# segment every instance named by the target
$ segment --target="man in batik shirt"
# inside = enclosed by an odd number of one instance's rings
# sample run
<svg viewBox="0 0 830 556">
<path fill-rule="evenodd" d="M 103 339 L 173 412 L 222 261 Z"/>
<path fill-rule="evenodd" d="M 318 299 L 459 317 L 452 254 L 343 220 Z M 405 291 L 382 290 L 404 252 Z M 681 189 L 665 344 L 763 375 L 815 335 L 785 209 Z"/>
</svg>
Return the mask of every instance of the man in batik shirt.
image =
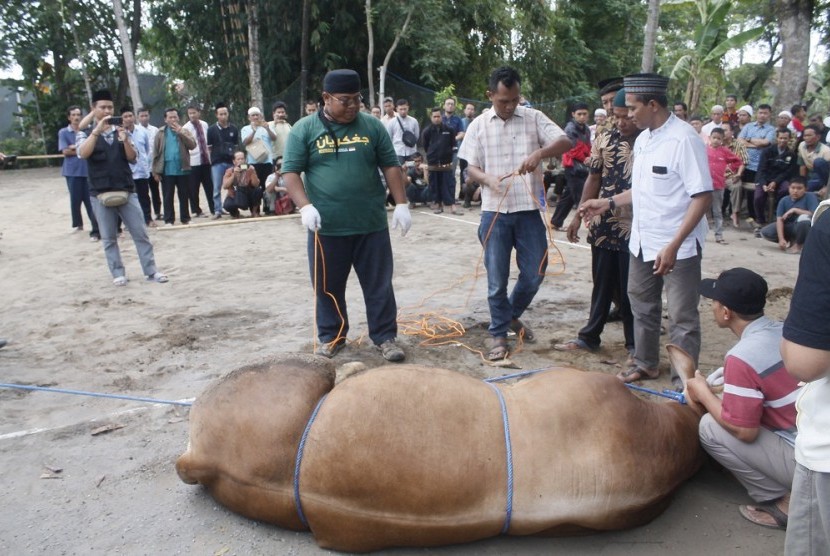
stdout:
<svg viewBox="0 0 830 556">
<path fill-rule="evenodd" d="M 593 288 L 588 323 L 578 332 L 578 337 L 554 346 L 556 350 L 565 351 L 583 350 L 593 351 L 599 348 L 601 334 L 607 321 L 610 306 L 615 294 L 619 294 L 619 305 L 624 329 L 625 345 L 630 354 L 634 347 L 633 318 L 627 294 L 628 271 L 629 263 L 628 243 L 631 221 L 631 206 L 615 207 L 587 223 L 589 230 L 588 240 L 591 244 Z M 632 147 L 640 131 L 629 118 L 625 100 L 625 89 L 619 89 L 613 100 L 615 127 L 611 132 L 598 134 L 588 163 L 590 171 L 580 204 L 588 199 L 609 198 L 631 188 L 632 164 Z M 581 218 L 573 218 L 567 230 L 567 237 L 572 242 L 577 242 Z"/>
</svg>

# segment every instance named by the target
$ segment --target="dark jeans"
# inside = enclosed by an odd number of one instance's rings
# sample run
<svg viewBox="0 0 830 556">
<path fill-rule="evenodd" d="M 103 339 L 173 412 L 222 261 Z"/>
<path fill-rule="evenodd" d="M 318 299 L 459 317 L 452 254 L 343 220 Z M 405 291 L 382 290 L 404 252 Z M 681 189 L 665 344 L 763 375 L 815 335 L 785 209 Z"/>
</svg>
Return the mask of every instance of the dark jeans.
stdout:
<svg viewBox="0 0 830 556">
<path fill-rule="evenodd" d="M 807 182 L 807 190 L 815 193 L 827 185 L 830 174 L 830 164 L 822 158 L 818 158 L 814 162 L 813 170 L 809 172 Z"/>
<path fill-rule="evenodd" d="M 149 224 L 152 220 L 151 205 L 149 187 L 149 179 L 134 178 L 136 194 L 143 213 L 145 224 Z"/>
<path fill-rule="evenodd" d="M 784 239 L 800 246 L 804 244 L 811 228 L 811 218 L 805 215 L 800 215 L 797 219 L 793 219 L 784 223 Z M 778 243 L 779 239 L 776 227 L 776 223 L 772 223 L 765 226 L 761 229 L 761 234 L 764 239 L 773 242 Z"/>
<path fill-rule="evenodd" d="M 98 223 L 92 208 L 87 177 L 71 176 L 65 176 L 70 198 L 70 208 L 72 224 L 73 228 L 83 228 L 83 220 L 81 210 L 81 205 L 84 206 L 91 225 L 90 236 L 99 236 Z"/>
<path fill-rule="evenodd" d="M 765 225 L 768 221 L 767 215 L 770 215 L 773 221 L 775 218 L 775 211 L 778 203 L 784 196 L 788 195 L 789 181 L 777 185 L 775 192 L 767 192 L 763 191 L 763 184 L 756 184 L 753 201 L 756 223 L 760 225 Z"/>
<path fill-rule="evenodd" d="M 615 251 L 592 246 L 592 271 L 593 285 L 588 323 L 579 331 L 578 336 L 583 341 L 592 349 L 599 348 L 601 341 L 601 335 L 604 329 L 612 302 L 617 295 L 624 330 L 625 346 L 629 351 L 634 349 L 634 340 L 633 317 L 627 293 L 630 254 L 627 250 Z M 623 291 L 623 295 L 618 294 Z"/>
<path fill-rule="evenodd" d="M 214 194 L 211 171 L 211 167 L 208 163 L 203 165 L 195 165 L 191 167 L 189 184 L 190 190 L 190 206 L 191 214 L 196 215 L 201 215 L 202 211 L 199 198 L 200 186 L 204 191 L 210 210 L 210 214 L 214 214 L 214 203 L 213 196 Z"/>
<path fill-rule="evenodd" d="M 455 185 L 454 176 L 451 171 L 429 171 L 429 177 L 430 189 L 432 197 L 436 203 L 442 204 L 445 206 L 450 206 L 454 204 L 454 193 Z"/>
<path fill-rule="evenodd" d="M 151 201 L 154 214 L 157 218 L 161 215 L 162 207 L 162 196 L 160 192 L 160 184 L 151 173 L 148 181 L 149 189 L 151 197 Z"/>
<path fill-rule="evenodd" d="M 573 207 L 578 205 L 581 200 L 583 189 L 587 176 L 576 176 L 571 169 L 565 169 L 566 181 L 566 185 L 562 195 L 557 202 L 551 221 L 553 226 L 559 228 L 563 227 L 565 220 Z"/>
<path fill-rule="evenodd" d="M 174 207 L 174 195 L 178 195 L 179 206 L 180 210 L 180 219 L 183 224 L 190 222 L 190 215 L 188 207 L 190 196 L 189 179 L 189 175 L 184 174 L 175 176 L 167 175 L 162 176 L 162 184 L 164 211 L 164 219 L 165 223 L 173 224 L 175 220 L 176 215 Z"/>
<path fill-rule="evenodd" d="M 317 247 L 316 308 L 317 332 L 320 342 L 327 343 L 339 338 L 345 338 L 349 330 L 349 325 L 345 295 L 347 280 L 353 266 L 363 291 L 370 339 L 377 345 L 397 336 L 397 308 L 392 284 L 393 266 L 392 251 L 388 228 L 380 231 L 362 235 L 340 236 L 316 235 L 321 244 Z M 310 275 L 314 287 L 315 234 L 308 233 L 307 249 Z"/>
<path fill-rule="evenodd" d="M 269 175 L 273 173 L 273 165 L 270 161 L 265 163 L 258 163 L 253 165 L 258 178 L 259 178 L 259 188 L 264 194 L 265 187 L 265 183 Z M 264 214 L 269 214 L 273 212 L 273 207 L 269 207 L 265 206 Z M 261 195 L 259 199 L 263 199 Z"/>
<path fill-rule="evenodd" d="M 407 184 L 406 191 L 407 198 L 410 203 L 428 203 L 431 201 L 430 188 L 426 186 L 421 186 L 414 184 Z"/>
</svg>

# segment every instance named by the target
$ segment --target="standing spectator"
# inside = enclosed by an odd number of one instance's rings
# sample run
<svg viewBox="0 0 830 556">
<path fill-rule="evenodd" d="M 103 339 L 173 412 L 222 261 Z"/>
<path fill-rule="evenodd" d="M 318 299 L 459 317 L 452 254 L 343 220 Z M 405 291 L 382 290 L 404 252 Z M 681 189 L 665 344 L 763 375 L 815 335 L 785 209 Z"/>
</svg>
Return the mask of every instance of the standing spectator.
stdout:
<svg viewBox="0 0 830 556">
<path fill-rule="evenodd" d="M 467 192 L 471 194 L 469 196 L 471 199 L 473 192 L 469 191 L 467 171 L 467 163 L 464 159 L 459 159 L 458 168 L 459 168 L 460 190 L 459 197 L 463 199 L 465 208 L 470 208 Z M 462 129 L 465 135 L 468 127 L 476 116 L 475 111 L 475 105 L 471 103 L 466 103 L 464 109 L 464 116 L 461 120 L 462 124 Z M 463 141 L 463 137 L 457 146 L 459 150 Z M 477 183 L 474 188 L 478 188 Z M 472 187 L 472 181 L 469 186 Z M 456 156 L 457 159 L 457 151 Z"/>
<path fill-rule="evenodd" d="M 826 196 L 828 181 L 830 177 L 830 147 L 819 141 L 820 131 L 816 125 L 811 124 L 804 128 L 803 141 L 798 148 L 798 162 L 800 175 L 806 178 L 807 190 L 811 192 L 815 192 L 822 197 Z"/>
<path fill-rule="evenodd" d="M 800 254 L 810 231 L 812 216 L 818 206 L 818 200 L 815 194 L 806 190 L 804 178 L 797 176 L 790 179 L 789 190 L 789 195 L 781 199 L 778 205 L 776 213 L 776 223 L 766 225 L 761 231 L 762 237 L 769 241 L 778 243 L 780 249 L 792 254 Z"/>
<path fill-rule="evenodd" d="M 315 100 L 307 100 L 305 104 L 305 116 L 316 114 L 319 109 L 318 102 Z"/>
<path fill-rule="evenodd" d="M 725 98 L 724 120 L 730 124 L 738 124 L 737 103 L 737 96 L 733 94 L 728 94 Z"/>
<path fill-rule="evenodd" d="M 209 127 L 207 134 L 207 141 L 211 156 L 211 178 L 213 185 L 213 200 L 214 214 L 213 219 L 220 219 L 222 215 L 222 197 L 221 193 L 225 173 L 233 164 L 233 158 L 239 142 L 239 131 L 236 126 L 229 122 L 229 111 L 225 103 L 217 103 L 215 111 L 217 123 Z"/>
<path fill-rule="evenodd" d="M 441 205 L 454 214 L 462 214 L 456 211 L 454 204 L 455 183 L 452 168 L 453 156 L 456 143 L 456 135 L 455 130 L 446 124 L 442 117 L 440 108 L 436 107 L 432 109 L 431 124 L 425 128 L 421 136 L 421 145 L 426 154 L 429 182 L 431 195 L 437 205 L 434 211 L 437 214 L 445 212 Z"/>
<path fill-rule="evenodd" d="M 827 126 L 822 118 L 822 113 L 815 113 L 810 115 L 809 120 L 809 124 L 815 126 L 819 133 L 819 140 L 821 143 L 828 144 L 828 134 L 830 131 L 830 127 Z"/>
<path fill-rule="evenodd" d="M 165 113 L 165 124 L 157 133 L 154 145 L 154 157 L 152 167 L 152 171 L 156 178 L 162 185 L 165 226 L 173 226 L 175 221 L 174 196 L 178 196 L 181 223 L 186 226 L 190 221 L 189 205 L 190 193 L 189 179 L 190 165 L 190 158 L 189 151 L 197 144 L 193 136 L 179 125 L 179 114 L 175 108 L 166 108 Z"/>
<path fill-rule="evenodd" d="M 81 211 L 81 204 L 85 207 L 90 223 L 90 241 L 96 241 L 100 240 L 98 224 L 92 208 L 87 177 L 87 162 L 77 156 L 77 148 L 88 135 L 78 127 L 81 120 L 81 110 L 79 106 L 70 106 L 67 110 L 68 126 L 60 130 L 58 134 L 58 147 L 64 156 L 61 173 L 65 178 L 69 194 L 71 219 L 73 232 L 83 231 L 83 221 Z"/>
<path fill-rule="evenodd" d="M 690 400 L 703 406 L 706 412 L 699 425 L 699 434 L 702 446 L 710 455 L 734 475 L 758 504 L 739 506 L 740 514 L 753 523 L 767 527 L 786 528 L 788 505 L 795 467 L 794 446 L 796 435 L 796 416 L 795 399 L 799 392 L 798 382 L 788 374 L 781 357 L 782 324 L 763 316 L 768 288 L 766 281 L 759 275 L 745 268 L 733 268 L 720 274 L 717 280 L 707 279 L 701 281 L 699 294 L 712 300 L 712 313 L 718 328 L 728 328 L 740 341 L 727 352 L 722 369 L 724 386 L 722 399 L 715 394 L 699 371 L 686 383 Z"/>
<path fill-rule="evenodd" d="M 385 97 L 383 101 L 383 115 L 381 118 L 381 122 L 385 125 L 396 117 L 395 104 L 395 100 L 391 97 Z"/>
<path fill-rule="evenodd" d="M 615 128 L 613 104 L 617 92 L 623 88 L 623 77 L 614 77 L 599 81 L 597 85 L 600 93 L 601 104 L 607 115 L 605 122 L 602 126 L 597 125 L 596 135 L 600 135 L 603 132 L 612 132 Z"/>
<path fill-rule="evenodd" d="M 492 103 L 492 109 L 477 117 L 468 128 L 458 157 L 467 161 L 469 177 L 481 185 L 481 220 L 478 233 L 484 248 L 484 263 L 487 273 L 490 318 L 489 333 L 491 337 L 488 359 L 493 361 L 508 357 L 507 332 L 512 330 L 528 341 L 534 341 L 534 334 L 520 319 L 541 286 L 547 266 L 547 240 L 538 200 L 544 194 L 541 173 L 537 169 L 542 159 L 560 156 L 573 146 L 563 130 L 540 111 L 519 105 L 521 94 L 521 80 L 517 71 L 509 66 L 493 70 L 489 80 L 487 96 Z M 519 269 L 518 279 L 510 296 L 506 293 L 514 248 Z M 525 187 L 522 179 L 515 176 L 530 173 L 526 179 L 529 187 Z"/>
<path fill-rule="evenodd" d="M 682 102 L 675 102 L 673 106 L 673 112 L 675 116 L 683 121 L 687 121 L 688 117 L 688 107 L 686 103 Z"/>
<path fill-rule="evenodd" d="M 137 198 L 129 163 L 136 160 L 136 152 L 129 135 L 123 127 L 108 124 L 114 110 L 111 93 L 106 90 L 95 91 L 92 98 L 94 115 L 98 124 L 78 148 L 78 155 L 88 160 L 90 191 L 93 196 L 92 202 L 100 227 L 102 243 L 114 286 L 125 286 L 128 281 L 118 245 L 117 230 L 119 216 L 130 234 L 136 247 L 143 271 L 148 281 L 163 283 L 168 281 L 167 275 L 159 272 L 155 264 L 153 249 L 148 237 L 141 208 Z M 105 200 L 108 196 L 117 197 L 118 201 Z"/>
<path fill-rule="evenodd" d="M 150 112 L 146 107 L 140 107 L 137 112 L 139 124 L 147 131 L 151 150 L 150 157 L 151 162 L 155 157 L 154 148 L 156 135 L 158 132 L 158 128 L 150 123 Z M 162 197 L 160 191 L 160 184 L 151 171 L 148 181 L 153 212 L 155 216 L 155 220 L 163 220 L 162 209 Z"/>
<path fill-rule="evenodd" d="M 781 352 L 786 369 L 796 379 L 806 383 L 796 404 L 798 433 L 795 443 L 796 468 L 793 483 L 784 553 L 790 556 L 830 554 L 830 433 L 830 321 L 827 317 L 830 312 L 830 228 L 830 218 L 826 214 L 816 219 L 814 229 L 807 241 L 799 265 L 798 279 L 795 286 L 788 316 L 784 324 Z"/>
<path fill-rule="evenodd" d="M 743 127 L 739 136 L 739 142 L 747 149 L 748 157 L 745 169 L 742 176 L 743 188 L 741 194 L 747 198 L 748 223 L 755 225 L 755 213 L 753 199 L 757 178 L 756 174 L 760 163 L 761 152 L 766 148 L 775 143 L 775 128 L 768 123 L 772 108 L 766 104 L 760 104 L 757 110 L 756 121 Z M 739 213 L 741 203 L 733 199 L 733 213 Z M 742 107 L 738 112 L 745 112 L 747 107 Z"/>
<path fill-rule="evenodd" d="M 695 114 L 690 117 L 688 121 L 689 123 L 694 129 L 698 135 L 703 139 L 702 131 L 703 125 L 703 116 Z"/>
<path fill-rule="evenodd" d="M 742 129 L 748 125 L 751 121 L 753 114 L 753 108 L 749 105 L 743 105 L 738 109 L 737 114 L 737 121 L 741 131 Z"/>
<path fill-rule="evenodd" d="M 726 218 L 732 216 L 732 222 L 735 229 L 739 228 L 739 223 L 737 218 L 737 214 L 732 214 L 732 199 L 738 199 L 738 205 L 742 198 L 742 179 L 740 174 L 732 173 L 728 172 L 726 181 L 727 189 L 724 190 L 724 196 L 723 213 Z M 746 165 L 747 157 L 746 148 L 736 139 L 740 131 L 740 125 L 737 123 L 731 123 L 724 126 L 724 145 L 731 151 L 742 159 L 744 166 Z"/>
<path fill-rule="evenodd" d="M 151 161 L 150 157 L 152 150 L 150 146 L 149 136 L 142 126 L 136 124 L 136 118 L 131 107 L 124 107 L 120 110 L 124 129 L 128 132 L 136 152 L 136 160 L 130 164 L 136 193 L 144 218 L 145 226 L 155 227 L 155 222 L 152 218 L 151 204 L 149 188 L 150 167 Z"/>
<path fill-rule="evenodd" d="M 571 120 L 566 124 L 565 132 L 572 144 L 572 148 L 564 154 L 562 160 L 565 171 L 566 185 L 562 195 L 557 202 L 551 221 L 552 226 L 557 230 L 562 229 L 564 223 L 572 208 L 581 200 L 584 183 L 588 176 L 588 169 L 585 163 L 590 153 L 591 146 L 590 137 L 590 131 L 587 125 L 588 115 L 588 105 L 580 102 L 573 105 L 571 112 Z"/>
<path fill-rule="evenodd" d="M 723 237 L 723 216 L 722 205 L 727 173 L 730 172 L 735 175 L 740 175 L 743 169 L 743 160 L 722 144 L 724 133 L 722 128 L 716 127 L 711 130 L 709 137 L 710 143 L 707 147 L 707 155 L 710 173 L 713 185 L 712 204 L 711 210 L 715 226 L 715 237 L 716 243 L 725 244 Z"/>
<path fill-rule="evenodd" d="M 592 146 L 596 138 L 598 127 L 600 131 L 604 130 L 605 123 L 607 119 L 608 114 L 605 108 L 597 108 L 594 112 L 594 124 L 589 127 L 591 133 L 590 138 Z"/>
<path fill-rule="evenodd" d="M 373 105 L 371 109 L 371 115 L 379 120 L 380 120 L 382 116 L 382 111 L 379 105 Z"/>
<path fill-rule="evenodd" d="M 197 217 L 207 217 L 209 214 L 204 214 L 200 206 L 199 196 L 200 192 L 200 185 L 203 190 L 210 209 L 210 214 L 215 214 L 216 208 L 213 201 L 214 190 L 212 180 L 210 154 L 207 141 L 208 124 L 201 119 L 201 109 L 198 105 L 192 104 L 187 107 L 188 121 L 182 127 L 196 139 L 196 146 L 190 150 L 190 163 L 191 167 L 189 176 L 190 196 L 190 208 L 191 214 Z"/>
<path fill-rule="evenodd" d="M 802 135 L 805 126 L 804 122 L 807 116 L 805 106 L 799 104 L 795 104 L 791 107 L 790 111 L 792 118 L 788 126 L 796 139 L 800 139 Z"/>
<path fill-rule="evenodd" d="M 412 158 L 412 156 L 417 150 L 417 141 L 420 136 L 420 128 L 417 120 L 413 117 L 408 115 L 409 109 L 409 104 L 407 99 L 399 99 L 396 103 L 396 116 L 386 122 L 386 129 L 391 138 L 394 149 L 401 165 Z"/>
<path fill-rule="evenodd" d="M 323 109 L 314 117 L 304 118 L 294 126 L 286 145 L 283 176 L 290 195 L 300 210 L 302 222 L 308 231 L 308 254 L 310 275 L 315 286 L 317 335 L 321 344 L 315 353 L 331 358 L 345 346 L 349 325 L 345 296 L 347 279 L 353 267 L 357 275 L 364 295 L 369 337 L 387 361 L 402 361 L 406 354 L 397 344 L 397 308 L 392 284 L 393 260 L 385 203 L 386 193 L 380 179 L 380 168 L 396 204 L 392 220 L 393 229 L 400 227 L 404 235 L 411 225 L 400 166 L 388 134 L 381 123 L 372 116 L 358 112 L 361 102 L 359 74 L 352 70 L 341 69 L 328 72 L 323 81 Z"/>
<path fill-rule="evenodd" d="M 593 218 L 589 225 L 588 241 L 591 245 L 592 277 L 593 285 L 588 323 L 579 331 L 577 338 L 555 345 L 555 349 L 562 351 L 588 350 L 593 351 L 600 347 L 601 337 L 613 301 L 617 301 L 622 322 L 626 349 L 633 355 L 635 342 L 633 324 L 633 317 L 627 293 L 629 266 L 628 243 L 631 230 L 631 207 L 617 207 Z M 590 199 L 607 199 L 631 189 L 632 147 L 640 131 L 629 116 L 625 101 L 625 89 L 618 89 L 611 104 L 616 128 L 609 133 L 602 133 L 593 145 L 589 164 L 591 173 L 586 182 L 580 204 Z M 568 241 L 577 242 L 581 218 L 571 219 L 567 233 Z"/>
<path fill-rule="evenodd" d="M 724 127 L 724 108 L 720 105 L 714 105 L 712 108 L 710 113 L 711 117 L 711 121 L 703 126 L 700 132 L 705 144 L 709 145 L 709 137 L 713 129 Z"/>
<path fill-rule="evenodd" d="M 291 124 L 287 120 L 286 102 L 279 100 L 273 104 L 272 111 L 273 121 L 268 123 L 269 128 L 273 133 L 275 137 L 272 143 L 272 160 L 275 161 L 283 156 L 286 140 L 292 128 Z"/>
<path fill-rule="evenodd" d="M 264 184 L 269 174 L 273 172 L 272 156 L 273 148 L 273 141 L 277 138 L 263 117 L 261 110 L 257 107 L 251 107 L 248 111 L 249 120 L 250 124 L 243 127 L 241 131 L 242 144 L 247 153 L 247 163 L 253 165 L 259 179 L 259 184 Z"/>
<path fill-rule="evenodd" d="M 222 186 L 226 191 L 224 207 L 231 215 L 235 219 L 240 217 L 240 209 L 249 211 L 252 218 L 259 216 L 259 212 L 262 201 L 262 192 L 257 174 L 253 166 L 245 163 L 246 152 L 238 151 L 234 153 L 233 167 L 226 169 L 222 182 Z"/>
<path fill-rule="evenodd" d="M 767 206 L 771 203 L 774 211 L 781 199 L 788 194 L 790 179 L 797 174 L 797 155 L 790 147 L 791 134 L 789 129 L 778 129 L 776 133 L 776 144 L 765 149 L 762 153 L 756 178 L 757 183 L 754 198 L 756 221 L 755 233 L 756 237 L 761 237 L 760 229 L 768 223 L 767 214 Z"/>
<path fill-rule="evenodd" d="M 697 366 L 700 347 L 700 325 L 697 292 L 701 277 L 701 257 L 708 226 L 704 217 L 712 203 L 712 184 L 706 159 L 705 146 L 695 131 L 669 111 L 666 95 L 669 79 L 655 74 L 636 74 L 625 77 L 626 103 L 635 125 L 644 130 L 635 141 L 633 153 L 632 189 L 608 198 L 586 201 L 582 206 L 584 217 L 594 217 L 620 205 L 633 204 L 633 216 L 629 248 L 630 254 L 628 292 L 634 318 L 635 354 L 632 366 L 617 376 L 625 382 L 657 378 L 659 374 L 660 333 L 662 316 L 662 293 L 665 286 L 668 303 L 670 341 L 690 354 Z M 672 383 L 678 388 L 683 386 L 676 370 L 672 368 Z"/>
</svg>

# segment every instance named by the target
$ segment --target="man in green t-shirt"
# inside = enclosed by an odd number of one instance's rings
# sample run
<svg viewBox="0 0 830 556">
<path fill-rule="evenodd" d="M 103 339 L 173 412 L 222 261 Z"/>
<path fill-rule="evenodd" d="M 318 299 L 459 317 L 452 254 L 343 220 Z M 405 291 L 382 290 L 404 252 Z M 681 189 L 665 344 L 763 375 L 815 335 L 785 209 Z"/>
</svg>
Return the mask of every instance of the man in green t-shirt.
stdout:
<svg viewBox="0 0 830 556">
<path fill-rule="evenodd" d="M 385 205 L 386 194 L 378 169 L 382 171 L 396 204 L 392 220 L 393 229 L 400 227 L 403 236 L 409 230 L 411 220 L 398 160 L 387 132 L 379 120 L 358 111 L 362 101 L 360 78 L 353 70 L 340 69 L 327 72 L 323 84 L 323 108 L 297 122 L 289 135 L 284 151 L 283 174 L 289 194 L 300 210 L 303 225 L 308 229 L 308 249 L 309 265 L 316 296 L 317 335 L 322 344 L 315 353 L 331 358 L 344 346 L 349 327 L 345 298 L 346 282 L 353 266 L 363 289 L 370 338 L 388 361 L 402 361 L 406 356 L 397 343 L 397 308 L 392 285 L 393 261 Z"/>
</svg>

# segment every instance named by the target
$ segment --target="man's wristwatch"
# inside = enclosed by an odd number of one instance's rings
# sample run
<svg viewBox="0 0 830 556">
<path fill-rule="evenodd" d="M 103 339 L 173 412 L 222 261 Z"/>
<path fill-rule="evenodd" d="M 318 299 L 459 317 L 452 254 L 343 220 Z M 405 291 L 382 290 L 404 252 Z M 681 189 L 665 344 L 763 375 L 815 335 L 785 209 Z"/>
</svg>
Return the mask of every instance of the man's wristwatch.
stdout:
<svg viewBox="0 0 830 556">
<path fill-rule="evenodd" d="M 608 210 L 613 212 L 615 210 L 616 206 L 616 204 L 612 196 L 608 198 L 609 202 L 609 208 Z"/>
</svg>

